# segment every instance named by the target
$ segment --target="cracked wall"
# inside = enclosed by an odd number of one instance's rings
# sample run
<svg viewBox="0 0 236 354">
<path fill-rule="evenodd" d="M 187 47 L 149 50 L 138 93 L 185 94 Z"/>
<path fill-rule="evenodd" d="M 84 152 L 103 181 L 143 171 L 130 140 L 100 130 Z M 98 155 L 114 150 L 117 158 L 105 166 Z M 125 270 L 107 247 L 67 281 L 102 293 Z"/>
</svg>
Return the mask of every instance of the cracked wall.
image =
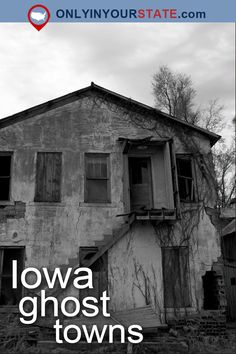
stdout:
<svg viewBox="0 0 236 354">
<path fill-rule="evenodd" d="M 0 130 L 0 151 L 13 151 L 13 158 L 11 188 L 11 200 L 23 203 L 25 210 L 20 218 L 8 218 L 0 220 L 0 246 L 26 246 L 26 266 L 40 267 L 45 266 L 51 269 L 62 264 L 68 264 L 70 258 L 76 257 L 80 246 L 94 246 L 95 242 L 110 234 L 124 223 L 124 219 L 115 216 L 126 211 L 126 202 L 128 190 L 124 190 L 124 161 L 122 151 L 122 144 L 118 142 L 118 138 L 144 138 L 151 135 L 156 139 L 163 137 L 173 139 L 174 153 L 191 153 L 196 163 L 196 179 L 199 199 L 198 203 L 182 206 L 182 216 L 187 211 L 188 219 L 196 222 L 196 226 L 189 222 L 189 231 L 179 221 L 172 225 L 173 242 L 186 242 L 190 247 L 190 255 L 191 293 L 193 297 L 193 309 L 201 308 L 203 299 L 201 277 L 209 269 L 220 254 L 219 237 L 204 210 L 205 206 L 214 206 L 216 196 L 212 182 L 213 167 L 209 140 L 199 133 L 173 124 L 162 118 L 156 119 L 143 113 L 129 112 L 118 105 L 105 99 L 95 100 L 93 96 L 88 96 Z M 160 239 L 168 237 L 168 230 L 164 227 L 158 227 L 162 236 L 150 225 L 139 224 L 109 251 L 109 284 L 113 308 L 119 310 L 141 306 L 151 303 L 163 322 L 163 289 L 161 248 Z M 84 203 L 84 154 L 88 152 L 101 152 L 110 154 L 111 177 L 111 203 L 102 205 Z M 61 203 L 34 203 L 36 163 L 36 155 L 38 151 L 62 152 L 62 168 Z M 191 215 L 190 208 L 198 208 Z M 186 237 L 186 231 L 191 234 Z"/>
</svg>

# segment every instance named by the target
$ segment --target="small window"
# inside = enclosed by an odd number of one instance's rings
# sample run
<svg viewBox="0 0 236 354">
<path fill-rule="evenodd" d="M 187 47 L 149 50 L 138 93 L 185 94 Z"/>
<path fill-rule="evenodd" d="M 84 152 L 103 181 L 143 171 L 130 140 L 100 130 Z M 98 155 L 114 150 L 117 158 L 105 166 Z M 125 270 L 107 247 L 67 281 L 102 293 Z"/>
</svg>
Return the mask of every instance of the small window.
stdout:
<svg viewBox="0 0 236 354">
<path fill-rule="evenodd" d="M 190 156 L 180 156 L 180 155 L 176 157 L 177 168 L 178 180 L 178 185 L 180 201 L 189 202 L 193 202 L 195 201 L 194 192 L 194 184 L 192 168 L 192 160 Z"/>
<path fill-rule="evenodd" d="M 171 247 L 169 248 L 162 248 L 163 267 L 164 285 L 164 299 L 166 308 L 181 308 L 190 306 L 189 281 L 188 251 L 188 247 Z"/>
<path fill-rule="evenodd" d="M 0 200 L 3 201 L 8 201 L 10 198 L 10 189 L 11 171 L 11 159 L 12 153 L 2 152 L 0 154 Z"/>
<path fill-rule="evenodd" d="M 85 180 L 85 202 L 102 203 L 110 203 L 110 187 L 109 164 L 109 154 L 100 154 L 96 153 L 96 154 L 89 153 L 85 155 L 85 169 L 86 173 Z"/>
<path fill-rule="evenodd" d="M 37 154 L 36 177 L 36 185 L 35 202 L 60 202 L 61 196 L 61 175 L 62 155 L 61 153 L 47 152 L 40 152 Z"/>
<path fill-rule="evenodd" d="M 20 280 L 20 275 L 23 270 L 24 264 L 24 248 L 13 248 L 7 247 L 9 248 L 0 248 L 0 305 L 6 305 L 10 306 L 17 305 L 21 299 L 22 295 L 22 288 Z M 13 259 L 17 261 L 18 279 L 17 289 L 12 289 L 12 263 Z"/>
</svg>

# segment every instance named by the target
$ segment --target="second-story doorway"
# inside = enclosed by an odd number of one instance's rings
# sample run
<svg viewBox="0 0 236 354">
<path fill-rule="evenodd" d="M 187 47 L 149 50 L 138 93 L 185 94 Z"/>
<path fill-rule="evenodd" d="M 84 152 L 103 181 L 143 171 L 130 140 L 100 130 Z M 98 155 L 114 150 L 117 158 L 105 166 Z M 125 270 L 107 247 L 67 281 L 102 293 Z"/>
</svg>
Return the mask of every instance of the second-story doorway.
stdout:
<svg viewBox="0 0 236 354">
<path fill-rule="evenodd" d="M 129 172 L 130 194 L 130 206 L 132 211 L 134 210 L 147 209 L 151 209 L 153 205 L 152 200 L 152 193 L 151 170 L 151 162 L 149 157 L 129 157 Z"/>
</svg>

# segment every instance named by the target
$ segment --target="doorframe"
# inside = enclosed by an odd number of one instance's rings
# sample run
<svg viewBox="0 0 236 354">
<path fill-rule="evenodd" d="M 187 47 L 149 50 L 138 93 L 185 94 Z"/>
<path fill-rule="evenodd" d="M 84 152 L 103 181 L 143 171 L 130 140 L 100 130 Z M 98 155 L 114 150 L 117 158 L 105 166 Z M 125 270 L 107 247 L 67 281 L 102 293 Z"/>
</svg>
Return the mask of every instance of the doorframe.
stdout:
<svg viewBox="0 0 236 354">
<path fill-rule="evenodd" d="M 128 168 L 128 190 L 129 196 L 128 194 L 129 204 L 129 210 L 132 211 L 131 194 L 131 182 L 130 163 L 130 159 L 146 159 L 148 163 L 148 170 L 149 186 L 150 207 L 151 208 L 152 208 L 154 204 L 153 195 L 154 192 L 153 187 L 152 168 L 152 163 L 150 154 L 145 155 L 145 154 L 140 155 L 138 154 L 129 154 L 128 157 L 128 164 L 127 162 Z"/>
</svg>

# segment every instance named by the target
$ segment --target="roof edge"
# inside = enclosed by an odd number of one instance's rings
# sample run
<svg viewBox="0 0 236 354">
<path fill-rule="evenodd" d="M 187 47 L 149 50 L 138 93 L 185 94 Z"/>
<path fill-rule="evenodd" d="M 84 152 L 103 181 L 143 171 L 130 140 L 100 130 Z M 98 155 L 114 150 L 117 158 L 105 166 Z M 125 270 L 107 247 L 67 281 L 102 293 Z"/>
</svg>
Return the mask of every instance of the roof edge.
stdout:
<svg viewBox="0 0 236 354">
<path fill-rule="evenodd" d="M 162 116 L 172 120 L 181 125 L 184 125 L 190 128 L 197 130 L 202 133 L 211 137 L 210 139 L 214 143 L 210 146 L 213 146 L 221 137 L 221 136 L 215 133 L 201 127 L 177 118 L 177 117 L 168 114 L 151 106 L 145 104 L 117 93 L 104 88 L 92 82 L 91 81 L 91 86 L 99 90 L 103 91 L 123 100 L 127 100 L 135 105 L 139 105 L 145 109 L 147 109 L 155 114 L 157 114 L 162 115 Z"/>
<path fill-rule="evenodd" d="M 162 117 L 170 119 L 180 125 L 183 125 L 190 128 L 198 131 L 208 137 L 210 141 L 212 146 L 222 137 L 215 133 L 209 131 L 196 125 L 186 122 L 168 114 L 150 106 L 107 89 L 102 87 L 98 85 L 93 82 L 91 82 L 90 86 L 74 91 L 70 93 L 51 100 L 45 102 L 14 114 L 10 116 L 0 119 L 0 129 L 1 129 L 19 122 L 30 118 L 43 113 L 46 111 L 54 109 L 58 107 L 77 100 L 82 94 L 90 90 L 97 90 L 110 95 L 119 99 L 127 101 L 142 108 L 147 110 L 154 115 L 157 114 Z"/>
<path fill-rule="evenodd" d="M 90 90 L 92 86 L 92 83 L 91 85 L 81 89 L 59 97 L 42 103 L 38 105 L 29 108 L 9 116 L 0 119 L 0 129 L 14 124 L 29 118 L 31 118 L 35 116 L 43 113 L 46 111 L 54 109 L 59 106 L 72 102 L 78 99 L 80 95 Z"/>
</svg>

